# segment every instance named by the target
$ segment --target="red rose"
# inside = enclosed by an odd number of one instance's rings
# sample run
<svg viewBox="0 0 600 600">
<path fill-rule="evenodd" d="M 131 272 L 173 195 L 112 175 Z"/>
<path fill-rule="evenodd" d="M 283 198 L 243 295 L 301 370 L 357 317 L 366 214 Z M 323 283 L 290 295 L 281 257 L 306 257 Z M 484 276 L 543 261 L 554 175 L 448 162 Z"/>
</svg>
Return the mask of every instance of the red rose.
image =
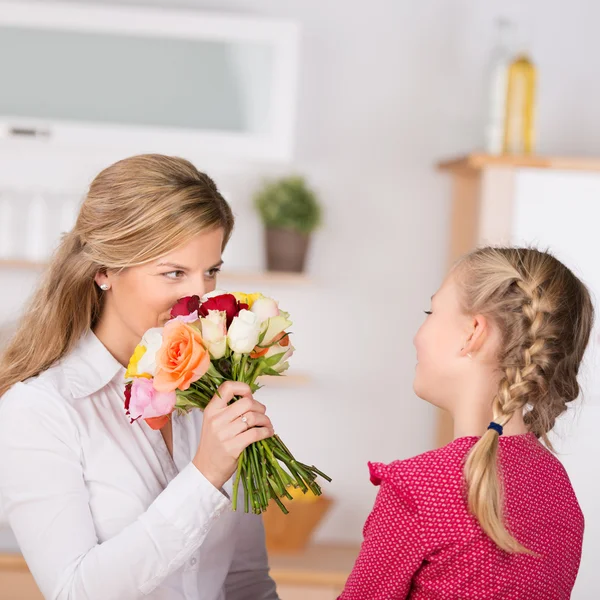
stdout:
<svg viewBox="0 0 600 600">
<path fill-rule="evenodd" d="M 199 310 L 199 315 L 203 317 L 207 317 L 210 310 L 225 312 L 227 319 L 227 327 L 229 328 L 234 318 L 238 316 L 240 311 L 244 309 L 248 309 L 248 305 L 238 302 L 234 295 L 230 294 L 222 294 L 222 295 L 211 297 L 201 304 Z"/>
<path fill-rule="evenodd" d="M 125 397 L 124 406 L 126 413 L 127 417 L 128 416 L 130 415 L 129 406 L 130 406 L 131 394 L 132 383 L 127 383 L 125 387 Z M 130 423 L 134 423 L 133 422 L 138 419 L 131 419 L 130 417 Z"/>
<path fill-rule="evenodd" d="M 131 393 L 132 383 L 128 383 L 125 387 L 125 398 L 124 407 L 127 415 L 129 415 L 129 404 L 130 406 Z"/>
<path fill-rule="evenodd" d="M 184 297 L 178 300 L 171 310 L 171 318 L 175 318 L 178 316 L 187 316 L 195 311 L 199 310 L 200 304 L 200 298 L 196 295 Z"/>
</svg>

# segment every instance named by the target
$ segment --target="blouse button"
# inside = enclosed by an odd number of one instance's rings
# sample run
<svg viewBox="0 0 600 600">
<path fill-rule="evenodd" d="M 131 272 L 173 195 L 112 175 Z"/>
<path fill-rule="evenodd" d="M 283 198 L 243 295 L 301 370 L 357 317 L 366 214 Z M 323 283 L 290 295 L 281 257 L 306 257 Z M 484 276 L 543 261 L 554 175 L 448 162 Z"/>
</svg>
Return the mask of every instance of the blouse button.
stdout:
<svg viewBox="0 0 600 600">
<path fill-rule="evenodd" d="M 190 565 L 193 566 L 197 563 L 197 559 L 196 558 L 192 558 L 190 561 Z"/>
</svg>

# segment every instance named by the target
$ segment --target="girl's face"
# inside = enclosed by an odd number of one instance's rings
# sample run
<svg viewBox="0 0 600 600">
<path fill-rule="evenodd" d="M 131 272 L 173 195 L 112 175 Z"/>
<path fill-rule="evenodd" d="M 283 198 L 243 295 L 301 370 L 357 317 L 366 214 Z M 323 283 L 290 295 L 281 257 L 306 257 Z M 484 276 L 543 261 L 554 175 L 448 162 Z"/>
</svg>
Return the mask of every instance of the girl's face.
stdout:
<svg viewBox="0 0 600 600">
<path fill-rule="evenodd" d="M 485 358 L 483 341 L 491 336 L 485 317 L 465 315 L 461 308 L 458 285 L 455 276 L 451 273 L 446 279 L 441 287 L 432 298 L 431 310 L 426 312 L 428 317 L 418 331 L 414 339 L 417 356 L 417 363 L 414 384 L 415 393 L 421 398 L 441 408 L 454 412 L 454 404 L 460 400 L 462 391 L 474 380 L 474 369 L 483 368 L 489 369 L 489 360 L 473 360 L 474 353 L 478 353 L 478 358 Z M 491 352 L 493 344 L 487 343 L 485 353 Z"/>
</svg>

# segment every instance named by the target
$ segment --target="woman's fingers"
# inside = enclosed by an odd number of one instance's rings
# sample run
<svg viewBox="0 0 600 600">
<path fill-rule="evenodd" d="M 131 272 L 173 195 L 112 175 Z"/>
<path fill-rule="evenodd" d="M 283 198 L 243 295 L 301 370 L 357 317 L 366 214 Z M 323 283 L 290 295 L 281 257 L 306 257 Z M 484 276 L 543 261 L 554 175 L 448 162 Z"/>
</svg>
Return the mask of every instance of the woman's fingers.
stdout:
<svg viewBox="0 0 600 600">
<path fill-rule="evenodd" d="M 274 429 L 272 423 L 268 416 L 263 413 L 251 412 L 247 412 L 240 416 L 235 420 L 222 432 L 225 439 L 233 439 L 243 433 L 244 433 L 250 429 L 258 427 L 265 427 L 270 429 Z"/>
</svg>

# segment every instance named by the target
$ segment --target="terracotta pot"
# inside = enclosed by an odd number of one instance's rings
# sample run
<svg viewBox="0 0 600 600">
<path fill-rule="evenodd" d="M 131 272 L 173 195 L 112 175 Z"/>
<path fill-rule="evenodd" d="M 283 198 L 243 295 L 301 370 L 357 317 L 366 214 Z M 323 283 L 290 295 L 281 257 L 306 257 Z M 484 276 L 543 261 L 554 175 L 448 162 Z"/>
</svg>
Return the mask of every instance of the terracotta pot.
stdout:
<svg viewBox="0 0 600 600">
<path fill-rule="evenodd" d="M 288 515 L 283 514 L 277 505 L 272 500 L 268 509 L 263 515 L 265 530 L 267 551 L 274 553 L 299 552 L 308 545 L 313 534 L 319 524 L 330 509 L 333 501 L 325 496 L 320 496 L 308 502 L 300 500 L 284 501 L 289 511 Z"/>
<path fill-rule="evenodd" d="M 285 229 L 267 228 L 265 231 L 265 237 L 267 257 L 267 270 L 272 271 L 302 272 L 304 269 L 310 238 L 309 234 L 303 234 L 291 229 Z"/>
</svg>

